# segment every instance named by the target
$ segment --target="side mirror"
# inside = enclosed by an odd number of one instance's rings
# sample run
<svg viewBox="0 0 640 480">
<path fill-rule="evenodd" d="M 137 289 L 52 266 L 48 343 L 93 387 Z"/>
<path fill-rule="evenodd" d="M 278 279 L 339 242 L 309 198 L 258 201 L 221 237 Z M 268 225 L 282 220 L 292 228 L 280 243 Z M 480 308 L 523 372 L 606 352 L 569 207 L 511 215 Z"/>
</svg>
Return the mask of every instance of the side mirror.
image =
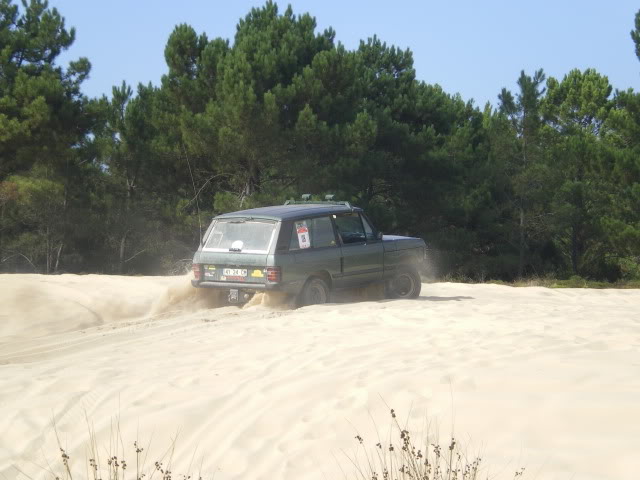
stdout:
<svg viewBox="0 0 640 480">
<path fill-rule="evenodd" d="M 383 237 L 383 233 L 381 232 L 377 232 L 377 238 L 378 240 L 382 240 Z"/>
</svg>

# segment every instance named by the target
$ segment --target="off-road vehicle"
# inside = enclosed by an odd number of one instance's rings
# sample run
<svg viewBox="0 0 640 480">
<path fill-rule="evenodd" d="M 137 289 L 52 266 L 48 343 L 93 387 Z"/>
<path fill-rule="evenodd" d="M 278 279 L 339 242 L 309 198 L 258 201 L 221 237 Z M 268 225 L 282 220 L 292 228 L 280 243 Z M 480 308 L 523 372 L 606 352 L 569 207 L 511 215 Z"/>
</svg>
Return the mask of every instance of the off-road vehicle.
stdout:
<svg viewBox="0 0 640 480">
<path fill-rule="evenodd" d="M 306 200 L 301 202 L 288 201 L 283 205 L 244 210 L 216 216 L 209 226 L 193 259 L 193 287 L 220 289 L 227 292 L 229 303 L 246 303 L 256 291 L 280 291 L 295 297 L 299 305 L 319 304 L 330 301 L 332 291 L 357 287 L 378 282 L 385 284 L 385 293 L 388 298 L 416 298 L 422 290 L 419 269 L 427 254 L 425 242 L 419 238 L 385 235 L 377 231 L 362 209 L 345 202 L 324 201 L 320 202 Z"/>
</svg>

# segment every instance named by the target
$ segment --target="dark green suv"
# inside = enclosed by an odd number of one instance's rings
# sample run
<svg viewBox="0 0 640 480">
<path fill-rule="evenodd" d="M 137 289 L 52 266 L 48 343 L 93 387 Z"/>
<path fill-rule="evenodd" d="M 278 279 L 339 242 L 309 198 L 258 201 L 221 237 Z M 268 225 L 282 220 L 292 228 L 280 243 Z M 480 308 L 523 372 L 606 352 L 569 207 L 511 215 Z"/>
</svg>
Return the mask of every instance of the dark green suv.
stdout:
<svg viewBox="0 0 640 480">
<path fill-rule="evenodd" d="M 231 303 L 245 303 L 256 291 L 281 291 L 296 297 L 300 305 L 327 303 L 333 290 L 357 287 L 384 281 L 386 295 L 390 298 L 417 298 L 421 289 L 419 266 L 426 258 L 426 244 L 419 238 L 384 235 L 378 232 L 362 210 L 345 202 L 288 202 L 284 205 L 251 209 L 219 215 L 213 219 L 193 260 L 194 287 L 226 290 Z"/>
</svg>

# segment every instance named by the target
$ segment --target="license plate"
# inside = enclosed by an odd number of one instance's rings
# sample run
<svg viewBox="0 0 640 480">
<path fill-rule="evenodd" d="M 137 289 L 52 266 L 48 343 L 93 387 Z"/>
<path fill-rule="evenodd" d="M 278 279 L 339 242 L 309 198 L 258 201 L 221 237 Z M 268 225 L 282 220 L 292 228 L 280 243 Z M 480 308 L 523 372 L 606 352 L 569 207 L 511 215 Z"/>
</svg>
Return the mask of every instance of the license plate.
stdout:
<svg viewBox="0 0 640 480">
<path fill-rule="evenodd" d="M 223 276 L 242 277 L 246 277 L 247 275 L 247 269 L 234 269 L 227 268 L 223 269 Z"/>
</svg>

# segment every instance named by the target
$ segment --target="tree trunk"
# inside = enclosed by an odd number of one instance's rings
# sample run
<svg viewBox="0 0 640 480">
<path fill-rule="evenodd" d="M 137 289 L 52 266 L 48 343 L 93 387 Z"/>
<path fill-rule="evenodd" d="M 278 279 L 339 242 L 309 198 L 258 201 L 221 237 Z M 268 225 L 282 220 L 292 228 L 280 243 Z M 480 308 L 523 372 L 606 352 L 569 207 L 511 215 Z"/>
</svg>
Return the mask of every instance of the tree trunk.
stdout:
<svg viewBox="0 0 640 480">
<path fill-rule="evenodd" d="M 125 254 L 126 240 L 127 236 L 127 232 L 125 232 L 122 237 L 120 242 L 119 255 L 119 262 L 118 271 L 119 275 L 124 273 Z"/>
<path fill-rule="evenodd" d="M 59 263 L 64 244 L 62 241 L 59 246 L 57 251 L 55 264 L 54 269 L 54 273 L 56 273 L 58 271 Z"/>
<path fill-rule="evenodd" d="M 525 248 L 526 244 L 525 239 L 525 214 L 524 209 L 521 204 L 519 211 L 519 218 L 520 216 L 519 225 L 519 254 L 518 277 L 523 278 L 524 268 Z"/>
<path fill-rule="evenodd" d="M 63 250 L 66 239 L 67 229 L 67 219 L 68 197 L 69 193 L 66 184 L 64 190 L 63 206 L 62 215 L 62 238 L 59 246 L 57 250 L 56 259 L 54 269 L 54 273 L 58 271 L 59 264 L 62 250 Z M 67 163 L 67 172 L 68 170 L 68 161 Z"/>
<path fill-rule="evenodd" d="M 51 262 L 50 260 L 51 254 L 50 241 L 49 232 L 49 228 L 47 225 L 46 232 L 46 241 L 45 246 L 46 250 L 45 267 L 45 273 L 48 274 L 50 273 L 50 266 Z"/>
<path fill-rule="evenodd" d="M 5 213 L 5 202 L 1 202 L 3 203 L 0 203 L 0 256 L 1 258 L 4 249 L 3 248 L 4 241 L 3 240 L 4 235 L 3 234 L 4 219 Z"/>
<path fill-rule="evenodd" d="M 240 208 L 242 208 L 244 203 L 245 199 L 249 197 L 258 190 L 259 179 L 259 175 L 255 166 L 251 165 L 249 167 L 249 174 L 245 182 L 242 192 L 240 202 Z"/>
<path fill-rule="evenodd" d="M 132 193 L 134 186 L 133 182 L 126 177 L 126 183 L 127 187 L 126 194 L 124 210 L 124 231 L 121 238 L 120 243 L 119 252 L 118 271 L 119 275 L 124 273 L 125 256 L 126 248 L 126 242 L 129 230 L 128 223 L 129 225 L 129 216 Z"/>
<path fill-rule="evenodd" d="M 519 254 L 518 277 L 522 278 L 524 273 L 525 251 L 526 238 L 525 235 L 525 218 L 524 201 L 521 197 L 519 200 Z M 526 129 L 524 126 L 526 121 L 527 111 L 524 112 L 522 142 L 523 146 L 522 153 L 523 157 L 522 159 L 523 163 L 522 168 L 523 172 L 527 167 L 527 134 Z"/>
<path fill-rule="evenodd" d="M 366 209 L 369 205 L 373 198 L 375 194 L 375 190 L 372 179 L 370 179 L 368 185 L 366 189 L 366 196 L 364 200 L 364 204 L 361 206 Z"/>
<path fill-rule="evenodd" d="M 576 226 L 572 226 L 571 250 L 572 269 L 574 274 L 577 275 L 579 274 L 578 270 L 579 250 L 577 229 Z"/>
</svg>

